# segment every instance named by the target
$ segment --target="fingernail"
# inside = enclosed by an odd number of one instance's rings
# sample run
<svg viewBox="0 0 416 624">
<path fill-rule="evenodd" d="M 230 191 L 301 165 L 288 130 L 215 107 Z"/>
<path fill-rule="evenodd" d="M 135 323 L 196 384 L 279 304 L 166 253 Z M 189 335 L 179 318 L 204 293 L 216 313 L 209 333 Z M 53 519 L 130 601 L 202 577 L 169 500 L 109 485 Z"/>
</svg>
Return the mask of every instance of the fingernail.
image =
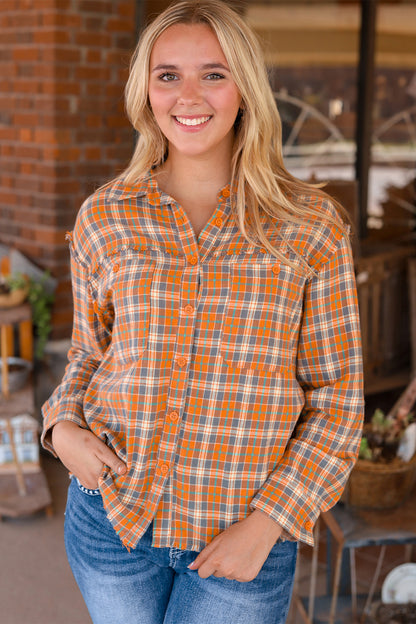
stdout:
<svg viewBox="0 0 416 624">
<path fill-rule="evenodd" d="M 188 569 L 191 569 L 195 567 L 195 561 L 194 561 L 186 567 L 190 568 Z"/>
<path fill-rule="evenodd" d="M 125 467 L 122 463 L 121 465 L 119 465 L 117 469 L 117 473 L 120 474 L 124 473 L 125 469 Z"/>
</svg>

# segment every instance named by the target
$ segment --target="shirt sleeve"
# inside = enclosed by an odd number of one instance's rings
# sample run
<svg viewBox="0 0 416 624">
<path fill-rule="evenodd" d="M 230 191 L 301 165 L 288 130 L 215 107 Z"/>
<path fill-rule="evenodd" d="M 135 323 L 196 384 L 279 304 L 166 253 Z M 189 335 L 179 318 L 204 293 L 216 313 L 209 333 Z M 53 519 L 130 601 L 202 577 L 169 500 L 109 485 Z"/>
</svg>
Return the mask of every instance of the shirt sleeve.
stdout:
<svg viewBox="0 0 416 624">
<path fill-rule="evenodd" d="M 319 513 L 332 507 L 339 499 L 357 456 L 361 434 L 364 408 L 362 363 L 359 318 L 352 256 L 348 239 L 342 236 L 337 249 L 322 267 L 306 284 L 303 315 L 297 351 L 297 379 L 304 392 L 304 407 L 281 461 L 252 501 L 251 506 L 267 513 L 297 540 L 313 545 L 313 528 Z"/>
<path fill-rule="evenodd" d="M 58 422 L 64 420 L 74 422 L 81 427 L 88 428 L 83 412 L 83 404 L 85 392 L 109 345 L 111 336 L 99 319 L 95 312 L 88 277 L 87 266 L 79 259 L 70 236 L 72 289 L 73 293 L 73 327 L 71 345 L 68 355 L 68 363 L 62 381 L 49 399 L 42 407 L 43 421 L 43 430 L 41 440 L 43 446 L 55 454 L 51 443 L 50 434 L 52 427 Z"/>
</svg>

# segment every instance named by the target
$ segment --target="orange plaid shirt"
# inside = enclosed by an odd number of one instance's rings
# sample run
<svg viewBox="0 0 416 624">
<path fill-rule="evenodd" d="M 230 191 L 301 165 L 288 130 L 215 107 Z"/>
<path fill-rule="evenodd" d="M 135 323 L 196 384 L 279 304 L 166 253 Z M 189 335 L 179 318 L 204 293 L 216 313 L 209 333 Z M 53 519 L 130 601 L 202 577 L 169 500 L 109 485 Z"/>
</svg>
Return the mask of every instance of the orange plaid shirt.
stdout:
<svg viewBox="0 0 416 624">
<path fill-rule="evenodd" d="M 247 242 L 237 228 L 231 212 L 229 186 L 219 192 L 217 209 L 197 239 L 183 209 L 161 190 L 151 176 L 133 188 L 118 182 L 92 195 L 82 207 L 70 240 L 74 303 L 73 337 L 64 378 L 44 407 L 44 445 L 53 451 L 46 434 L 59 420 L 69 420 L 93 431 L 128 465 L 127 475 L 118 476 L 105 466 L 98 482 L 109 519 L 125 546 L 133 549 L 153 520 L 153 546 L 200 550 L 218 533 L 256 508 L 270 515 L 295 539 L 313 544 L 312 530 L 320 510 L 329 509 L 339 498 L 358 450 L 363 412 L 362 368 L 354 272 L 349 243 L 339 228 L 316 219 L 303 226 L 277 222 L 267 231 L 272 242 L 295 263 L 299 253 L 312 269 L 307 276 L 281 262 L 259 246 Z M 315 196 L 308 199 L 324 213 L 334 210 L 331 205 Z"/>
</svg>

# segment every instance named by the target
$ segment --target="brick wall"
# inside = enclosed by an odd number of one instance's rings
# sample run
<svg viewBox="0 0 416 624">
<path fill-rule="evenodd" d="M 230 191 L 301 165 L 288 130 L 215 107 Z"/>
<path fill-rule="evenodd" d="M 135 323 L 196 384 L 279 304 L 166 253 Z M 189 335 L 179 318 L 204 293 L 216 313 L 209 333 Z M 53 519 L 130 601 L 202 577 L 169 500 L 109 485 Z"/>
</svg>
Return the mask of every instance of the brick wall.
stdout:
<svg viewBox="0 0 416 624">
<path fill-rule="evenodd" d="M 124 113 L 123 93 L 129 58 L 135 42 L 135 0 L 3 0 L 0 21 L 0 199 L 0 242 L 17 248 L 41 268 L 49 269 L 59 282 L 54 310 L 54 338 L 68 337 L 70 331 L 72 312 L 67 246 L 64 239 L 66 230 L 71 229 L 78 209 L 84 198 L 98 186 L 123 168 L 131 155 L 133 144 L 133 133 Z"/>
</svg>

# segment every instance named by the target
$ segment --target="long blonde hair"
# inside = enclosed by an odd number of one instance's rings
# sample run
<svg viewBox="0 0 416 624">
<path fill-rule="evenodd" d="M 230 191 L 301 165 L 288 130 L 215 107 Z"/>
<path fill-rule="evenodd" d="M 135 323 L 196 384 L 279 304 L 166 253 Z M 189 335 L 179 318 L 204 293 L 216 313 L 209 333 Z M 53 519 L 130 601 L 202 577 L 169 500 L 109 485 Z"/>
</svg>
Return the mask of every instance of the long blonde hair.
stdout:
<svg viewBox="0 0 416 624">
<path fill-rule="evenodd" d="M 166 29 L 175 24 L 207 24 L 216 35 L 229 65 L 230 71 L 242 98 L 243 113 L 236 123 L 232 162 L 232 178 L 236 187 L 233 203 L 234 216 L 242 233 L 250 242 L 254 241 L 288 264 L 293 264 L 272 245 L 264 229 L 264 220 L 274 223 L 276 219 L 291 223 L 306 223 L 315 218 L 321 221 L 325 219 L 343 228 L 338 219 L 313 207 L 307 197 L 319 195 L 327 197 L 322 191 L 292 176 L 283 165 L 282 140 L 282 125 L 268 78 L 262 51 L 256 36 L 236 11 L 221 0 L 182 0 L 173 4 L 158 16 L 143 32 L 132 58 L 129 77 L 126 87 L 126 110 L 133 127 L 138 131 L 139 136 L 133 156 L 127 168 L 119 177 L 127 185 L 133 185 L 143 178 L 151 168 L 156 167 L 164 162 L 168 148 L 167 140 L 157 124 L 149 103 L 148 90 L 150 57 L 155 42 Z M 298 258 L 306 269 L 304 261 Z"/>
</svg>

